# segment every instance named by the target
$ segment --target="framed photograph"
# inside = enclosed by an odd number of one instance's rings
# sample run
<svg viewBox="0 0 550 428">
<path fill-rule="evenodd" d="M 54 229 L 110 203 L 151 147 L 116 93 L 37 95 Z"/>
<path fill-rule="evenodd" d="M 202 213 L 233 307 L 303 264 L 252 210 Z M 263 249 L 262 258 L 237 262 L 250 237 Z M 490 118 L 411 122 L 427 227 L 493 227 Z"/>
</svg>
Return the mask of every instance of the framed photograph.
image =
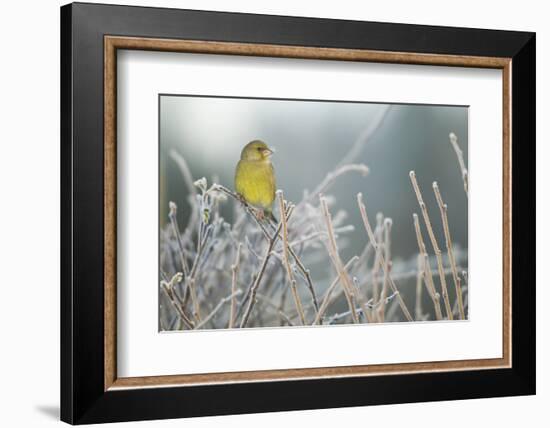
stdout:
<svg viewBox="0 0 550 428">
<path fill-rule="evenodd" d="M 533 33 L 75 3 L 61 8 L 61 153 L 62 159 L 61 420 L 75 424 L 535 394 L 535 37 Z"/>
</svg>

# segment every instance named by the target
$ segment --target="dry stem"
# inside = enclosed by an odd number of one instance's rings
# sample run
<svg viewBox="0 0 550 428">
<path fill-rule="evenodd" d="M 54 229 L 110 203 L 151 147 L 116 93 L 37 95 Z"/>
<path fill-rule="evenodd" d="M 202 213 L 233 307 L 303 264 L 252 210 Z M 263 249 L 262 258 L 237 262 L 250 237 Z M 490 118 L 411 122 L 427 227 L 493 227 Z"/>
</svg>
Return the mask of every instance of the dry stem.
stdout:
<svg viewBox="0 0 550 428">
<path fill-rule="evenodd" d="M 311 295 L 313 304 L 316 312 L 317 312 L 319 307 L 317 298 L 314 287 L 312 281 L 309 269 L 306 268 L 298 256 L 295 252 L 292 247 L 292 242 L 287 247 L 289 253 L 293 258 L 297 268 L 301 273 L 306 282 L 306 285 Z M 270 224 L 274 230 L 274 225 L 270 223 Z"/>
<path fill-rule="evenodd" d="M 388 276 L 389 283 L 392 289 L 393 293 L 396 293 L 398 303 L 407 320 L 410 321 L 414 321 L 409 311 L 390 274 L 388 270 L 388 266 L 383 257 L 380 253 L 380 263 L 383 267 L 384 271 L 384 274 Z M 367 215 L 365 204 L 363 203 L 362 194 L 358 192 L 357 199 L 362 219 L 370 241 L 374 248 L 377 250 L 378 246 Z"/>
<path fill-rule="evenodd" d="M 187 279 L 187 287 L 189 291 L 190 289 L 191 300 L 193 307 L 193 315 L 196 321 L 199 322 L 201 321 L 200 307 L 196 290 L 196 277 L 198 270 L 198 266 L 200 262 L 204 247 L 205 242 L 207 239 L 211 230 L 211 228 L 206 231 L 207 232 L 203 231 L 204 227 L 204 224 L 201 218 L 199 221 L 199 227 L 197 241 L 197 250 L 196 254 L 191 270 Z"/>
<path fill-rule="evenodd" d="M 461 174 L 464 186 L 465 191 L 467 197 L 468 195 L 468 171 L 465 165 L 463 153 L 458 144 L 458 139 L 456 135 L 452 131 L 449 135 L 450 142 L 456 154 Z"/>
<path fill-rule="evenodd" d="M 310 193 L 298 204 L 299 206 L 311 201 L 316 197 L 319 196 L 330 187 L 335 180 L 342 175 L 351 172 L 357 172 L 364 176 L 368 175 L 369 169 L 366 165 L 362 164 L 346 164 L 327 174 L 324 180 Z"/>
<path fill-rule="evenodd" d="M 388 289 L 389 279 L 389 273 L 391 269 L 391 251 L 390 236 L 392 221 L 390 218 L 386 218 L 383 223 L 384 237 L 384 247 L 385 261 L 386 265 L 384 271 L 383 283 L 382 292 L 380 299 L 383 302 L 386 298 Z M 380 322 L 384 322 L 384 318 L 386 305 L 381 305 L 378 311 L 378 317 Z"/>
<path fill-rule="evenodd" d="M 423 256 L 420 254 L 418 254 L 417 259 L 417 267 L 416 290 L 415 314 L 416 320 L 423 320 L 422 305 L 422 294 L 423 286 L 422 288 L 423 280 Z"/>
<path fill-rule="evenodd" d="M 174 285 L 182 280 L 182 273 L 176 273 L 169 282 L 162 280 L 161 283 L 161 287 L 165 292 L 171 303 L 175 309 L 181 320 L 185 324 L 187 328 L 192 329 L 193 327 L 193 322 L 187 316 L 184 311 L 183 306 L 179 300 L 174 290 Z"/>
<path fill-rule="evenodd" d="M 228 328 L 233 328 L 235 323 L 236 307 L 236 297 L 238 269 L 239 265 L 241 248 L 243 243 L 238 243 L 235 259 L 235 262 L 231 265 L 232 279 L 231 285 L 232 295 L 230 310 L 230 315 L 229 319 Z"/>
<path fill-rule="evenodd" d="M 440 304 L 440 296 L 436 291 L 433 279 L 431 268 L 429 264 L 429 258 L 424 241 L 422 237 L 418 216 L 415 212 L 413 216 L 415 230 L 420 254 L 424 260 L 423 265 L 423 277 L 430 296 L 433 302 L 437 320 L 441 320 L 442 316 Z"/>
<path fill-rule="evenodd" d="M 248 302 L 246 310 L 243 316 L 241 321 L 240 328 L 244 328 L 248 321 L 250 314 L 255 303 L 256 295 L 257 290 L 266 268 L 268 262 L 272 254 L 273 249 L 276 242 L 280 235 L 279 235 L 282 225 L 282 219 L 278 225 L 276 230 L 273 235 L 269 238 L 268 245 L 261 265 L 257 275 L 252 286 L 250 290 L 250 295 L 248 298 Z M 292 206 L 286 216 L 286 222 L 290 216 L 292 212 Z M 281 219 L 285 217 L 284 211 L 280 215 Z"/>
<path fill-rule="evenodd" d="M 220 301 L 216 307 L 195 327 L 195 329 L 199 329 L 208 323 L 215 315 L 221 308 L 224 304 L 235 299 L 235 297 L 243 293 L 241 289 L 237 289 L 230 295 L 220 300 Z"/>
<path fill-rule="evenodd" d="M 294 326 L 294 323 L 293 323 L 288 315 L 282 311 L 282 309 L 274 303 L 267 297 L 257 292 L 256 296 L 260 301 L 264 303 L 273 308 L 282 319 L 290 326 Z"/>
<path fill-rule="evenodd" d="M 183 272 L 186 277 L 189 275 L 189 269 L 187 264 L 185 251 L 176 217 L 177 213 L 177 205 L 173 202 L 169 201 L 169 218 L 172 228 L 173 233 L 175 236 L 178 246 L 179 254 Z"/>
<path fill-rule="evenodd" d="M 448 256 L 451 267 L 456 293 L 460 318 L 464 321 L 465 316 L 462 293 L 460 282 L 458 275 L 455 258 L 452 246 L 452 243 L 447 213 L 447 206 L 443 201 L 437 182 L 433 182 L 433 188 L 440 210 L 444 231 Z"/>
<path fill-rule="evenodd" d="M 313 324 L 320 324 L 322 318 L 326 310 L 332 301 L 331 297 L 334 290 L 340 280 L 340 276 L 338 274 L 325 293 L 324 297 L 319 310 Z M 347 262 L 344 268 L 347 271 L 352 264 L 359 260 L 359 256 L 354 256 Z"/>
<path fill-rule="evenodd" d="M 453 315 L 447 288 L 443 265 L 442 254 L 436 239 L 425 203 L 424 203 L 420 189 L 416 179 L 415 171 L 410 171 L 409 175 L 418 201 L 433 249 L 436 256 L 442 291 L 447 317 L 449 320 L 453 320 Z"/>
<path fill-rule="evenodd" d="M 392 107 L 392 105 L 389 105 L 382 107 L 379 113 L 373 120 L 369 126 L 360 134 L 354 143 L 351 148 L 338 164 L 340 165 L 347 164 L 353 162 L 360 153 L 363 147 L 378 130 L 384 121 Z"/>
<path fill-rule="evenodd" d="M 354 323 L 359 323 L 359 319 L 355 309 L 353 290 L 353 287 L 345 270 L 339 255 L 333 228 L 332 221 L 327 202 L 325 198 L 321 196 L 320 199 L 321 206 L 325 221 L 328 237 L 328 248 L 331 259 L 340 277 L 340 282 L 344 290 L 345 295 Z"/>
<path fill-rule="evenodd" d="M 283 247 L 283 262 L 285 267 L 298 314 L 302 325 L 306 325 L 305 317 L 302 305 L 296 286 L 296 280 L 290 264 L 288 234 L 288 227 L 285 215 L 281 215 Z M 286 213 L 285 203 L 282 190 L 278 190 L 276 195 L 279 205 L 279 213 Z"/>
<path fill-rule="evenodd" d="M 373 305 L 372 300 L 366 303 L 366 307 L 369 309 L 376 309 L 383 305 L 386 305 L 393 300 L 393 298 L 399 295 L 399 292 L 395 292 L 383 300 L 381 300 L 374 304 Z M 333 322 L 346 317 L 350 315 L 351 311 L 347 311 L 342 313 L 333 315 L 328 319 L 327 324 L 332 324 Z M 361 307 L 355 309 L 359 313 L 364 313 L 365 309 Z M 389 311 L 392 311 L 391 307 Z"/>
</svg>

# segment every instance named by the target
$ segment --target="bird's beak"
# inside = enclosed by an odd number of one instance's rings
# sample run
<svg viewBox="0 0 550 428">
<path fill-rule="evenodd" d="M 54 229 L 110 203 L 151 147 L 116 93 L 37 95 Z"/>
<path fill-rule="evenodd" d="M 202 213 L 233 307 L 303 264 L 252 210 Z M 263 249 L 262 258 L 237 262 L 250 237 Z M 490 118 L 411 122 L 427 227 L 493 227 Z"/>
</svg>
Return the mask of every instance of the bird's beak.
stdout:
<svg viewBox="0 0 550 428">
<path fill-rule="evenodd" d="M 274 152 L 274 150 L 270 148 L 267 148 L 262 151 L 264 152 L 262 152 L 265 157 L 270 157 Z"/>
</svg>

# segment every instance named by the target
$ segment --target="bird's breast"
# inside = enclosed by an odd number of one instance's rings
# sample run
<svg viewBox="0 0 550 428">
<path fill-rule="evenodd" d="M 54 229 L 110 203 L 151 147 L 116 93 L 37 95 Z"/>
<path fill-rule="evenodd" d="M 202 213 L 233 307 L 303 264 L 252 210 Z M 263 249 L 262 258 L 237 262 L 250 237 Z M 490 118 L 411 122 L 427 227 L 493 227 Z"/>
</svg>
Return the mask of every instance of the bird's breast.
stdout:
<svg viewBox="0 0 550 428">
<path fill-rule="evenodd" d="M 240 160 L 236 168 L 235 181 L 235 187 L 237 192 L 243 196 L 248 203 L 264 208 L 270 208 L 275 197 L 275 180 L 273 168 L 271 162 L 267 161 L 252 161 Z"/>
</svg>

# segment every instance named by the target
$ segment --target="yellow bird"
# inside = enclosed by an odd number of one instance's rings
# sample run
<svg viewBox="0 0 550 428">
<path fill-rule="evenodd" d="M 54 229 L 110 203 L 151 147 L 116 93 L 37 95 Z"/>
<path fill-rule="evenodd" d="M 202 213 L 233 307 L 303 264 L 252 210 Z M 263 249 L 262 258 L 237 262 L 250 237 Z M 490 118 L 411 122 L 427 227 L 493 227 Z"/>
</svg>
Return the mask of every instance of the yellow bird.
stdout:
<svg viewBox="0 0 550 428">
<path fill-rule="evenodd" d="M 259 216 L 261 219 L 264 215 L 270 219 L 274 219 L 272 212 L 272 205 L 275 198 L 276 186 L 274 169 L 270 159 L 273 152 L 263 141 L 255 140 L 247 144 L 242 150 L 240 159 L 236 167 L 235 178 L 235 188 L 237 193 L 248 203 L 259 209 Z"/>
</svg>

